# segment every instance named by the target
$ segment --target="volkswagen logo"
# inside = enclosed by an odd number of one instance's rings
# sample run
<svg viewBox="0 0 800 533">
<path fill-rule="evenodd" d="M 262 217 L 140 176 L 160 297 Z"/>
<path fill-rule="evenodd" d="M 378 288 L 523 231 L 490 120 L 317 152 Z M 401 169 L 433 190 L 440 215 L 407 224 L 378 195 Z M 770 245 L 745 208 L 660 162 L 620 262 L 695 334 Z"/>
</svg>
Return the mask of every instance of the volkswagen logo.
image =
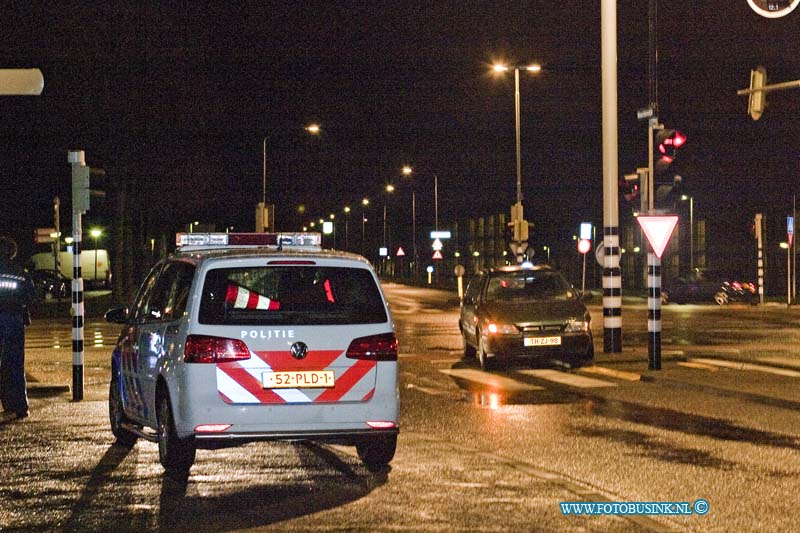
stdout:
<svg viewBox="0 0 800 533">
<path fill-rule="evenodd" d="M 296 359 L 300 360 L 305 358 L 308 352 L 308 348 L 306 344 L 302 342 L 296 342 L 290 346 L 290 351 L 291 355 Z"/>
</svg>

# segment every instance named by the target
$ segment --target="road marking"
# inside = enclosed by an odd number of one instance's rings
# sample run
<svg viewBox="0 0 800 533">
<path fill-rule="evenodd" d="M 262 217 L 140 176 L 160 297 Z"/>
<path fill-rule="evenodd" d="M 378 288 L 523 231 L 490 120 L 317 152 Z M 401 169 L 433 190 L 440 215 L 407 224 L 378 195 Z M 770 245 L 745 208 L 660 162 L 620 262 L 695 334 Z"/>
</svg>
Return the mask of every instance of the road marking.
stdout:
<svg viewBox="0 0 800 533">
<path fill-rule="evenodd" d="M 694 359 L 690 359 L 690 361 L 727 368 L 742 370 L 749 370 L 756 371 L 789 377 L 800 377 L 800 372 L 792 370 L 778 368 L 741 362 L 713 359 L 698 358 Z"/>
<path fill-rule="evenodd" d="M 519 370 L 520 373 L 538 378 L 578 388 L 589 388 L 612 387 L 617 387 L 616 383 L 601 380 L 555 370 L 545 369 L 538 369 L 534 370 Z"/>
<path fill-rule="evenodd" d="M 628 381 L 641 381 L 641 375 L 636 373 L 597 366 L 586 366 L 578 369 L 578 372 L 596 374 Z"/>
<path fill-rule="evenodd" d="M 795 368 L 800 368 L 800 362 L 797 358 L 793 358 L 778 356 L 768 356 L 756 358 L 758 361 L 775 364 L 787 366 Z"/>
<path fill-rule="evenodd" d="M 514 392 L 538 390 L 543 390 L 545 388 L 525 383 L 509 378 L 473 369 L 439 369 L 439 372 L 458 378 L 487 385 L 494 388 L 510 392 Z"/>
<path fill-rule="evenodd" d="M 696 369 L 706 370 L 711 372 L 715 372 L 719 370 L 719 367 L 702 363 L 689 361 L 684 362 L 680 361 L 676 363 L 680 366 Z"/>
</svg>

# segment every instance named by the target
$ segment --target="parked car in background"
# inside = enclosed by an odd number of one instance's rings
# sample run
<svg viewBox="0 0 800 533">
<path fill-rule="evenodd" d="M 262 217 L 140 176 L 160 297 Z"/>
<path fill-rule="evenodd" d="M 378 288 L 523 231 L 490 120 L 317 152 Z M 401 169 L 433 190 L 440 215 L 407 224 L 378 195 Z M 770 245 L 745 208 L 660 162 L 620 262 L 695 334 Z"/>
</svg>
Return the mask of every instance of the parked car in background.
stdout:
<svg viewBox="0 0 800 533">
<path fill-rule="evenodd" d="M 40 301 L 59 300 L 66 299 L 69 295 L 71 289 L 70 280 L 68 279 L 59 272 L 55 270 L 33 270 L 29 272 L 35 287 L 35 299 Z"/>
<path fill-rule="evenodd" d="M 590 324 L 591 318 L 583 302 L 583 296 L 558 271 L 547 265 L 500 266 L 480 272 L 469 282 L 461 307 L 459 326 L 463 341 L 465 357 L 477 357 L 482 369 L 486 370 L 498 363 L 504 362 L 541 360 L 562 362 L 572 366 L 580 366 L 591 362 L 594 358 L 593 341 Z"/>
<path fill-rule="evenodd" d="M 662 282 L 661 298 L 662 304 L 671 303 L 714 303 L 721 305 L 737 302 L 752 303 L 756 295 L 756 287 L 754 283 L 747 281 L 743 281 L 743 278 L 715 270 L 696 270 L 684 277 L 680 277 Z"/>
</svg>

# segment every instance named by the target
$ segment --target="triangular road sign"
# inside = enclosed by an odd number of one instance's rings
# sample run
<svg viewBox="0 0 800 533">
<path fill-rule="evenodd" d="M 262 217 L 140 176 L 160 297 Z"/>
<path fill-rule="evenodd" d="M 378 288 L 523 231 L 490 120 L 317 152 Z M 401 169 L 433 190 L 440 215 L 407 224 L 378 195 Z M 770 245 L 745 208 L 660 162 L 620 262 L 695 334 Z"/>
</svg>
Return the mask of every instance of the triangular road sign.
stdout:
<svg viewBox="0 0 800 533">
<path fill-rule="evenodd" d="M 443 259 L 443 257 L 441 251 L 437 250 L 435 250 L 432 256 L 433 259 L 435 260 L 439 260 Z"/>
<path fill-rule="evenodd" d="M 656 256 L 660 259 L 668 244 L 675 227 L 679 219 L 678 215 L 666 215 L 658 216 L 640 215 L 637 220 L 642 229 Z"/>
<path fill-rule="evenodd" d="M 396 254 L 397 257 L 401 257 L 406 255 L 406 254 L 402 247 L 398 247 Z"/>
</svg>

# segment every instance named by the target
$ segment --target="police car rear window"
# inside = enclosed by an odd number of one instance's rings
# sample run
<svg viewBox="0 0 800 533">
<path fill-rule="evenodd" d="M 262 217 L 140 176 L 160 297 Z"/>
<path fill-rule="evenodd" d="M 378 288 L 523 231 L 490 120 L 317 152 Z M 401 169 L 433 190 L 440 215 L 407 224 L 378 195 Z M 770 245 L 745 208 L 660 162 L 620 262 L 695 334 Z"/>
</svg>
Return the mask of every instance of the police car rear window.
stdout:
<svg viewBox="0 0 800 533">
<path fill-rule="evenodd" d="M 293 265 L 244 268 L 223 268 L 209 270 L 204 281 L 199 319 L 201 324 L 218 325 L 321 325 L 385 323 L 388 319 L 380 293 L 371 272 L 365 269 L 338 267 L 299 266 Z"/>
</svg>

